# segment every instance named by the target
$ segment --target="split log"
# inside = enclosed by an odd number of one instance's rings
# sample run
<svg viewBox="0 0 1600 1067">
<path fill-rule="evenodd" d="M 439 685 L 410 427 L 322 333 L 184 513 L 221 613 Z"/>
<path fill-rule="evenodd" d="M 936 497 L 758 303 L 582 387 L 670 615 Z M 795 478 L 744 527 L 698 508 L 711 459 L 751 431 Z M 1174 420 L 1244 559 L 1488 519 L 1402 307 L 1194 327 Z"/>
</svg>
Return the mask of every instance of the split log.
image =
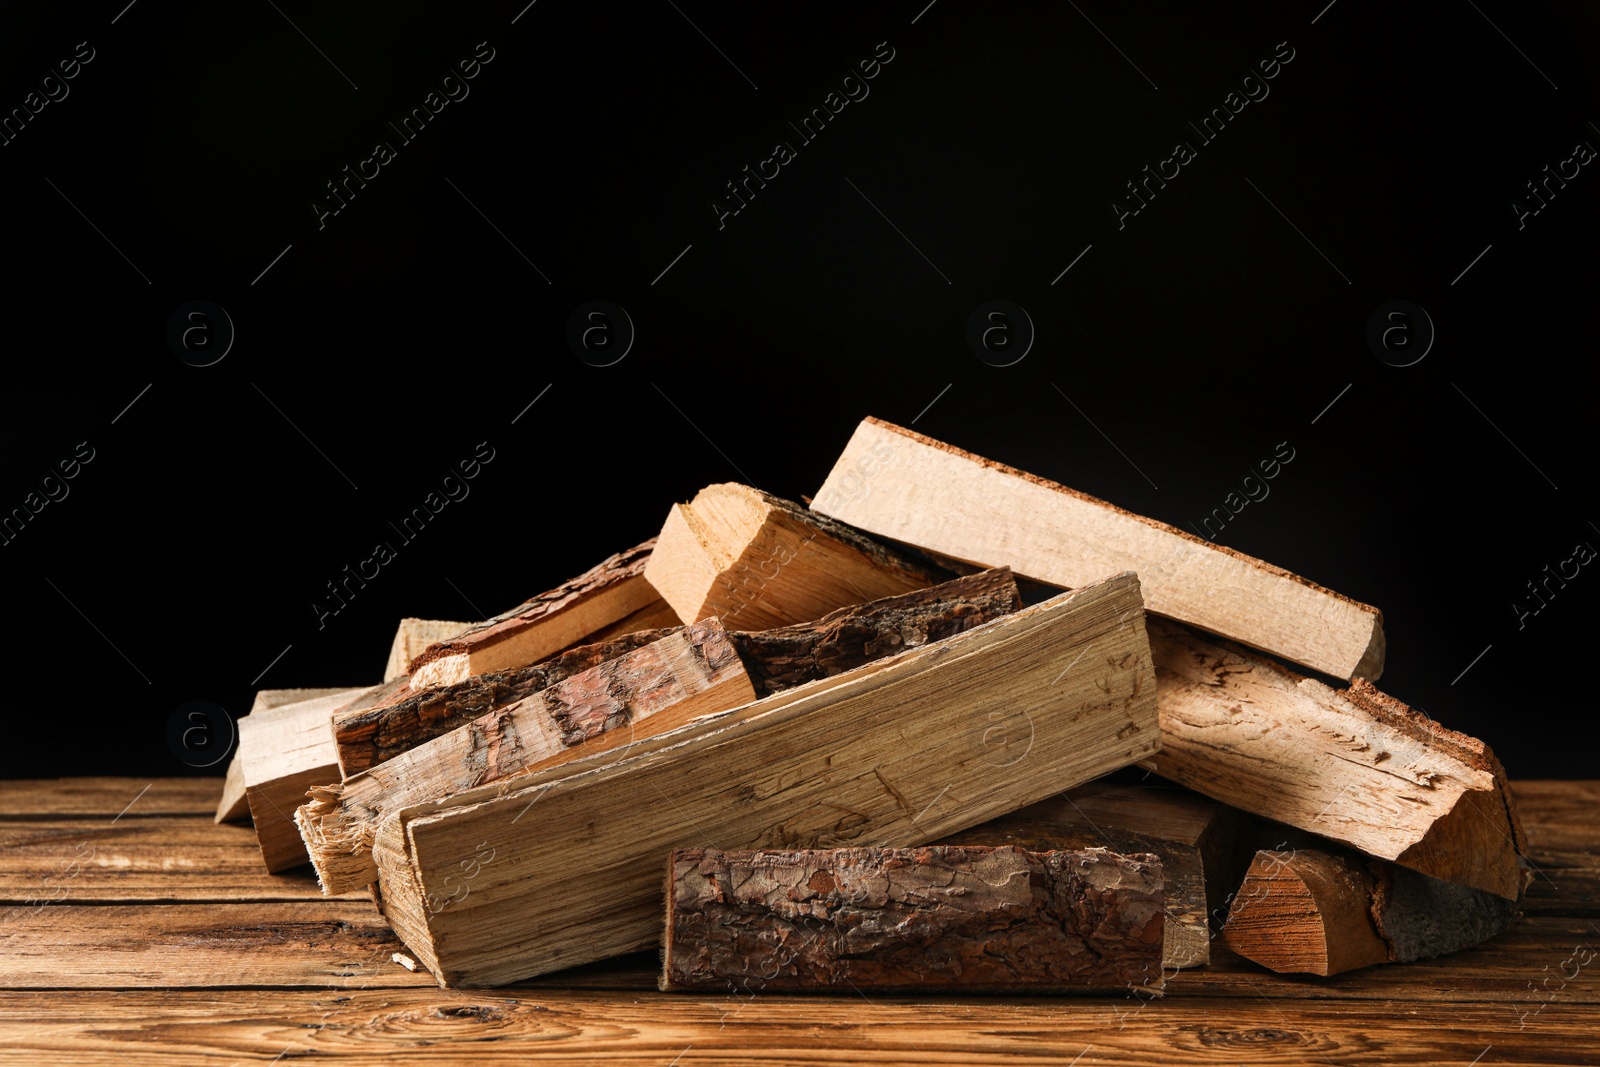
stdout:
<svg viewBox="0 0 1600 1067">
<path fill-rule="evenodd" d="M 1338 691 L 1237 647 L 1158 619 L 1149 626 L 1158 684 L 1163 749 L 1144 764 L 1166 778 L 1238 808 L 1316 834 L 1431 876 L 1516 900 L 1529 876 L 1520 859 L 1527 847 L 1502 767 L 1484 742 L 1445 728 L 1361 680 Z"/>
<path fill-rule="evenodd" d="M 835 609 L 924 587 L 949 577 L 883 546 L 844 525 L 794 503 L 747 486 L 724 482 L 703 488 L 689 504 L 674 505 L 643 573 L 685 623 L 717 615 L 729 628 L 750 631 L 809 621 Z"/>
<path fill-rule="evenodd" d="M 245 785 L 239 744 L 235 749 L 226 772 L 223 789 L 214 820 L 217 824 L 244 820 L 250 814 Z M 246 718 L 287 705 L 343 692 L 339 689 L 296 688 L 258 691 Z"/>
<path fill-rule="evenodd" d="M 1008 569 L 998 568 L 912 592 L 838 610 L 814 622 L 753 633 L 735 632 L 728 634 L 759 696 L 842 672 L 906 648 L 940 639 L 1019 608 L 1020 594 Z M 597 644 L 583 645 L 537 665 L 478 677 L 439 689 L 410 694 L 390 705 L 336 713 L 334 731 L 343 777 L 350 777 L 501 707 L 512 704 L 579 672 L 665 636 L 673 630 L 650 630 Z"/>
<path fill-rule="evenodd" d="M 1018 575 L 1069 589 L 1112 570 L 1131 569 L 1139 573 L 1150 612 L 1189 623 L 1337 677 L 1377 679 L 1383 667 L 1384 637 L 1380 613 L 1280 568 L 1030 474 L 988 460 L 871 417 L 860 424 L 814 500 L 814 509 L 882 537 L 983 566 L 1010 565 Z"/>
<path fill-rule="evenodd" d="M 438 689 L 396 691 L 389 700 L 354 704 L 333 714 L 332 723 L 340 777 L 349 778 L 417 746 L 609 660 L 637 650 L 678 630 L 674 628 L 642 631 L 573 648 L 534 665 L 472 677 Z"/>
<path fill-rule="evenodd" d="M 367 692 L 364 688 L 337 690 L 329 695 L 282 706 L 264 713 L 249 715 L 239 721 L 239 749 L 249 809 L 267 870 L 274 873 L 307 863 L 307 854 L 294 820 L 295 809 L 302 803 L 307 790 L 338 776 L 330 725 L 332 711 Z"/>
<path fill-rule="evenodd" d="M 1431 878 L 1387 862 L 1309 849 L 1258 851 L 1232 904 L 1222 936 L 1229 949 L 1276 972 L 1330 975 L 1370 965 L 1437 957 L 1477 945 L 1506 929 L 1518 915 L 1519 905 L 1491 893 Z"/>
<path fill-rule="evenodd" d="M 408 673 L 408 665 L 432 644 L 450 639 L 470 628 L 473 624 L 464 622 L 402 618 L 390 648 L 383 681 L 389 681 Z"/>
<path fill-rule="evenodd" d="M 699 848 L 674 851 L 669 859 L 661 989 L 732 992 L 837 990 L 844 992 L 928 990 L 955 992 L 1159 992 L 1163 982 L 1162 862 L 1155 854 L 1120 855 L 1101 849 L 1035 852 L 1016 847 L 933 846 L 918 848 L 723 851 Z"/>
<path fill-rule="evenodd" d="M 1232 861 L 1238 812 L 1186 789 L 1093 782 L 938 841 L 940 845 L 1014 846 L 1036 852 L 1103 848 L 1120 854 L 1151 853 L 1161 858 L 1165 927 L 1161 966 L 1169 971 L 1210 964 L 1209 912 L 1222 906 L 1238 875 Z"/>
<path fill-rule="evenodd" d="M 517 780 L 514 790 L 492 785 L 394 812 L 381 824 L 375 845 L 385 914 L 414 956 L 445 985 L 494 985 L 653 946 L 661 936 L 661 863 L 670 850 L 713 842 L 726 847 L 912 846 L 1004 814 L 1143 758 L 1159 744 L 1154 689 L 1137 576 L 1124 573 L 816 684 L 796 687 L 639 742 L 621 754 L 602 753 Z"/>
<path fill-rule="evenodd" d="M 653 605 L 659 598 L 642 574 L 655 542 L 651 540 L 608 558 L 580 576 L 445 641 L 432 644 L 409 664 L 412 687 L 419 690 L 447 685 L 475 675 L 519 667 L 539 661 Z"/>
<path fill-rule="evenodd" d="M 336 785 L 319 785 L 308 790 L 311 800 L 296 811 L 295 819 L 325 894 L 332 895 L 360 888 L 378 879 L 370 849 L 378 822 L 385 812 L 568 761 L 598 748 L 620 747 L 709 713 L 739 707 L 756 699 L 750 680 L 719 622 L 700 622 L 637 650 L 603 663 L 423 744 Z"/>
</svg>

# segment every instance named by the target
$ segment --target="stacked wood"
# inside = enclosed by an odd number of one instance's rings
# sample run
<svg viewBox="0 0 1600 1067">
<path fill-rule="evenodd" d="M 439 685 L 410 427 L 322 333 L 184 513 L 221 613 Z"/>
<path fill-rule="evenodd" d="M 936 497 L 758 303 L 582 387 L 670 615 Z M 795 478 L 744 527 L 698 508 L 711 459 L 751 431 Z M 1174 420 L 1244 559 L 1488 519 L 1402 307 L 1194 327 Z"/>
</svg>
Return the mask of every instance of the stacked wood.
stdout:
<svg viewBox="0 0 1600 1067">
<path fill-rule="evenodd" d="M 338 777 L 335 753 L 329 723 L 334 709 L 364 694 L 368 690 L 356 688 L 286 705 L 263 713 L 248 715 L 239 721 L 239 749 L 249 809 L 266 868 L 273 873 L 306 863 L 308 857 L 294 820 L 295 809 L 301 804 L 308 789 Z"/>
<path fill-rule="evenodd" d="M 1164 971 L 1207 965 L 1210 961 L 1209 914 L 1225 907 L 1223 902 L 1238 878 L 1233 859 L 1238 812 L 1187 790 L 1098 782 L 1085 785 L 942 839 L 938 845 L 1010 845 L 1037 852 L 1102 848 L 1121 854 L 1150 853 L 1159 857 L 1162 866 L 1165 927 L 1162 961 Z"/>
<path fill-rule="evenodd" d="M 236 747 L 226 772 L 222 795 L 218 805 L 214 822 L 220 823 L 244 820 L 250 815 L 244 779 L 241 745 Z M 340 689 L 295 688 L 258 691 L 246 718 L 287 705 L 344 692 Z"/>
<path fill-rule="evenodd" d="M 744 705 L 756 697 L 749 678 L 720 624 L 713 618 L 601 664 L 412 749 L 341 783 L 310 788 L 311 800 L 294 815 L 325 894 L 331 895 L 366 886 L 378 877 L 370 848 L 377 824 L 386 811 L 571 760 L 587 742 L 604 735 L 608 746 L 628 743 L 705 714 Z"/>
<path fill-rule="evenodd" d="M 896 596 L 840 609 L 814 622 L 752 633 L 734 631 L 728 635 L 760 695 L 839 673 L 896 651 L 958 632 L 1020 607 L 1020 594 L 1008 569 L 1000 568 Z M 497 709 L 509 705 L 609 659 L 628 653 L 676 631 L 669 628 L 642 631 L 579 647 L 528 667 L 475 677 L 440 689 L 406 693 L 388 704 L 342 710 L 332 720 L 342 776 L 352 776 Z"/>
<path fill-rule="evenodd" d="M 1280 568 L 1039 477 L 1000 464 L 871 417 L 860 424 L 813 501 L 814 510 L 880 536 L 981 566 L 1009 565 L 1018 575 L 1060 587 L 1075 587 L 1113 570 L 1130 569 L 1139 573 L 1149 611 L 1203 628 L 1336 677 L 1376 680 L 1382 671 L 1385 643 L 1380 613 Z"/>
<path fill-rule="evenodd" d="M 932 847 L 727 851 L 699 848 L 674 851 L 668 861 L 662 990 L 794 991 L 798 990 L 1000 992 L 1158 992 L 1163 982 L 1162 861 L 1150 854 L 1124 856 L 1101 849 L 1035 852 L 1016 847 L 936 846 Z"/>
<path fill-rule="evenodd" d="M 385 811 L 568 760 L 599 745 L 629 744 L 703 714 L 738 706 L 755 698 L 842 672 L 900 650 L 963 631 L 1020 607 L 1020 595 L 1008 570 L 998 569 L 835 612 L 813 623 L 751 634 L 727 634 L 716 619 L 693 624 L 618 658 L 602 656 L 603 662 L 422 744 L 337 784 L 311 790 L 312 800 L 296 816 L 325 891 L 335 893 L 371 882 L 377 873 L 369 854 L 377 824 Z"/>
<path fill-rule="evenodd" d="M 493 784 L 389 813 L 375 841 L 384 913 L 415 956 L 445 985 L 498 984 L 651 946 L 660 940 L 660 864 L 674 847 L 811 848 L 864 844 L 905 848 L 1020 808 L 1151 754 L 1158 742 L 1154 690 L 1137 577 L 1123 573 L 946 638 L 640 741 L 622 753 L 600 753 L 518 779 L 514 790 Z M 994 724 L 1011 719 L 1028 744 L 997 752 L 992 746 Z"/>
<path fill-rule="evenodd" d="M 1516 900 L 1530 874 L 1520 860 L 1527 847 L 1502 767 L 1484 742 L 1448 729 L 1359 679 L 1338 691 L 1238 647 L 1157 619 L 1150 626 L 1161 713 L 1162 749 L 1144 764 L 1164 777 L 1236 807 L 1316 834 L 1430 876 Z"/>
<path fill-rule="evenodd" d="M 1492 893 L 1435 879 L 1388 862 L 1315 849 L 1258 850 L 1233 902 L 1222 935 L 1229 949 L 1274 971 L 1331 975 L 1362 967 L 1441 956 L 1480 944 L 1505 929 L 1518 916 L 1518 905 Z"/>
<path fill-rule="evenodd" d="M 409 664 L 433 644 L 449 640 L 471 627 L 472 623 L 449 621 L 402 618 L 390 648 L 383 681 L 388 682 L 408 673 Z"/>
<path fill-rule="evenodd" d="M 717 615 L 727 627 L 750 631 L 810 621 L 829 611 L 933 584 L 949 576 L 885 547 L 842 524 L 792 502 L 744 485 L 725 483 L 705 487 L 688 504 L 674 505 L 643 571 L 648 580 L 685 623 Z"/>
<path fill-rule="evenodd" d="M 412 687 L 419 690 L 451 684 L 475 675 L 525 666 L 586 640 L 601 640 L 614 634 L 658 627 L 676 622 L 642 574 L 655 543 L 653 539 L 605 559 L 589 571 L 449 639 L 432 644 L 408 664 Z"/>
</svg>

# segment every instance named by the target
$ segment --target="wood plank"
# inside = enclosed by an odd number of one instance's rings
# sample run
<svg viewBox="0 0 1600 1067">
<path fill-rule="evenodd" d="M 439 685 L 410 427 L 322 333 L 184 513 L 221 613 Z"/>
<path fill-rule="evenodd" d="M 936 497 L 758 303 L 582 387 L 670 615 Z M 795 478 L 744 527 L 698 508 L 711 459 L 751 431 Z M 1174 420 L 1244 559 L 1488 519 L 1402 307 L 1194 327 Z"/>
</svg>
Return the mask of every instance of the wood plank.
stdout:
<svg viewBox="0 0 1600 1067">
<path fill-rule="evenodd" d="M 1032 850 L 1104 848 L 1123 854 L 1150 852 L 1161 857 L 1165 920 L 1162 965 L 1167 970 L 1206 965 L 1210 958 L 1210 912 L 1225 914 L 1224 898 L 1235 886 L 1228 876 L 1231 871 L 1237 811 L 1187 790 L 1162 787 L 1093 782 L 939 840 L 938 844 L 1013 845 Z"/>
<path fill-rule="evenodd" d="M 138 819 L 81 818 L 0 822 L 0 905 L 40 905 L 48 903 L 130 903 L 305 900 L 322 898 L 315 878 L 308 870 L 275 875 L 265 872 L 255 834 L 249 827 L 216 824 L 209 816 L 188 815 Z M 358 911 L 372 911 L 365 894 L 349 894 L 346 898 L 359 903 Z"/>
<path fill-rule="evenodd" d="M 731 629 L 751 631 L 810 621 L 836 609 L 934 584 L 949 577 L 801 505 L 744 485 L 724 483 L 704 487 L 690 503 L 673 506 L 643 573 L 685 623 L 717 616 Z M 1122 568 L 1106 568 L 1097 578 Z"/>
<path fill-rule="evenodd" d="M 387 682 L 408 674 L 409 664 L 431 645 L 451 639 L 474 625 L 466 622 L 439 620 L 429 620 L 407 617 L 400 621 L 387 658 L 383 680 Z"/>
<path fill-rule="evenodd" d="M 0 992 L 0 1053 L 15 1064 L 68 1063 L 85 1067 L 217 1067 L 270 1061 L 430 1067 L 525 1067 L 530 1063 L 603 1064 L 609 1067 L 706 1067 L 741 1064 L 829 1065 L 869 1063 L 891 1067 L 1001 1063 L 1017 1067 L 1112 1064 L 1122 1067 L 1170 1067 L 1175 1064 L 1261 1067 L 1291 1063 L 1384 1067 L 1397 1063 L 1532 1065 L 1593 1062 L 1600 1054 L 1600 1012 L 1558 1003 L 1520 1025 L 1510 1005 L 1281 1003 L 1254 997 L 1219 1011 L 1216 1004 L 1097 999 L 1064 1003 L 1052 998 L 949 998 L 930 1003 L 890 996 L 632 997 L 600 992 L 558 991 L 530 996 L 518 990 L 356 989 L 324 991 L 132 991 L 112 997 L 96 991 Z"/>
<path fill-rule="evenodd" d="M 0 782 L 0 819 L 49 819 L 67 817 L 143 818 L 152 816 L 210 814 L 216 809 L 223 778 L 213 775 L 200 777 L 165 778 L 91 777 L 40 779 L 15 779 Z"/>
<path fill-rule="evenodd" d="M 607 558 L 588 571 L 448 640 L 431 645 L 409 664 L 412 687 L 419 690 L 452 684 L 471 676 L 523 666 L 547 658 L 652 605 L 659 597 L 642 575 L 655 543 L 653 539 Z"/>
<path fill-rule="evenodd" d="M 1363 967 L 1444 955 L 1477 945 L 1505 929 L 1517 915 L 1517 904 L 1489 893 L 1424 876 L 1392 864 L 1348 854 L 1298 848 L 1290 851 L 1258 850 L 1231 905 L 1222 938 L 1231 950 L 1274 971 L 1328 976 Z"/>
<path fill-rule="evenodd" d="M 1519 858 L 1526 850 L 1515 806 L 1497 758 L 1484 742 L 1447 729 L 1359 679 L 1341 691 L 1301 676 L 1257 654 L 1161 619 L 1149 625 L 1157 673 L 1163 749 L 1143 764 L 1164 777 L 1243 810 L 1314 833 L 1428 875 L 1516 899 L 1527 879 Z"/>
<path fill-rule="evenodd" d="M 414 952 L 440 979 L 457 985 L 503 982 L 652 945 L 660 936 L 660 883 L 664 855 L 675 847 L 823 847 L 854 844 L 905 845 L 936 838 L 1015 809 L 1142 757 L 1156 744 L 1153 688 L 1136 575 L 1122 574 L 883 661 L 784 692 L 640 743 L 623 759 L 593 758 L 529 777 L 510 793 L 489 785 L 429 806 L 401 810 L 384 823 L 374 850 L 382 875 L 383 908 Z M 539 814 L 516 825 L 534 803 Z M 480 843 L 492 850 L 493 862 L 484 862 Z M 996 730 L 1012 743 L 997 747 Z"/>
<path fill-rule="evenodd" d="M 1526 824 L 1525 833 L 1528 849 L 1542 868 L 1566 866 L 1600 867 L 1600 820 L 1595 819 L 1595 812 L 1600 810 L 1600 779 L 1594 780 L 1520 780 L 1513 786 L 1513 793 Z"/>
<path fill-rule="evenodd" d="M 240 721 L 240 752 L 253 825 L 267 871 L 278 872 L 308 862 L 308 856 L 292 816 L 310 788 L 338 779 L 337 764 L 330 719 L 334 710 L 366 692 L 370 687 L 359 687 L 284 706 L 261 715 L 250 715 Z"/>
<path fill-rule="evenodd" d="M 386 812 L 570 761 L 601 746 L 626 745 L 713 712 L 739 707 L 755 700 L 755 690 L 741 660 L 718 620 L 709 619 L 598 665 L 420 745 L 345 781 L 317 786 L 295 817 L 320 882 L 330 894 L 359 889 L 378 879 L 370 848 L 379 822 Z"/>
<path fill-rule="evenodd" d="M 814 500 L 816 510 L 875 534 L 981 566 L 1009 565 L 1019 575 L 1061 587 L 1077 587 L 1110 571 L 1134 570 L 1141 576 L 1149 612 L 1177 619 L 1337 677 L 1377 680 L 1383 667 L 1384 639 L 1381 613 L 1273 565 L 1030 474 L 987 460 L 893 424 L 870 418 L 860 424 Z"/>
<path fill-rule="evenodd" d="M 1163 978 L 1164 898 L 1160 859 L 1152 854 L 1123 855 L 1102 849 L 1031 851 L 1017 846 L 949 846 L 791 850 L 676 849 L 668 860 L 662 990 L 747 993 L 808 990 L 1051 993 L 1136 991 L 1158 996 Z"/>
<path fill-rule="evenodd" d="M 215 818 L 217 823 L 241 821 L 250 816 L 247 789 L 244 779 L 243 760 L 237 746 L 226 770 L 222 795 L 218 803 Z M 263 714 L 277 708 L 333 695 L 342 691 L 338 689 L 294 688 L 258 691 L 248 715 Z"/>
</svg>

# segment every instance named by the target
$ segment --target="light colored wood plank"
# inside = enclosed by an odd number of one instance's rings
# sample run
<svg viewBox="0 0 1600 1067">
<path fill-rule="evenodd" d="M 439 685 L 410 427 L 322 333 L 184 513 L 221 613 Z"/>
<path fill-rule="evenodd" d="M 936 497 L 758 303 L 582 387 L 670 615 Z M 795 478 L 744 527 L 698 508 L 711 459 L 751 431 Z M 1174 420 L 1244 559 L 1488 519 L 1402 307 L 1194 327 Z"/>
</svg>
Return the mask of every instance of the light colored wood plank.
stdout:
<svg viewBox="0 0 1600 1067">
<path fill-rule="evenodd" d="M 1526 883 L 1519 857 L 1526 849 L 1513 800 L 1498 760 L 1483 742 L 1447 729 L 1359 680 L 1341 691 L 1282 668 L 1266 658 L 1163 620 L 1153 620 L 1149 627 L 1157 674 L 1163 750 L 1143 764 L 1165 777 L 1235 807 L 1305 830 L 1425 874 L 1516 899 Z"/>
<path fill-rule="evenodd" d="M 529 1064 L 595 1064 L 611 1067 L 715 1067 L 748 1064 L 821 1065 L 1066 1067 L 1070 1063 L 1145 1067 L 1313 1064 L 1343 1067 L 1389 1067 L 1396 1063 L 1531 1065 L 1593 1062 L 1600 1054 L 1600 1012 L 1558 1003 L 1520 1027 L 1509 1005 L 1288 1003 L 1256 997 L 1229 1004 L 1099 999 L 1064 1002 L 1058 998 L 955 998 L 929 1002 L 900 997 L 772 996 L 768 997 L 624 996 L 609 993 L 355 989 L 309 992 L 246 990 L 231 993 L 134 991 L 114 997 L 90 991 L 0 993 L 0 1056 L 20 1066 L 59 1063 L 87 1067 L 229 1067 L 233 1064 L 306 1061 L 347 1067 L 404 1064 L 420 1067 L 525 1067 Z"/>
<path fill-rule="evenodd" d="M 413 689 L 422 690 L 457 683 L 470 676 L 515 668 L 538 662 L 652 606 L 659 598 L 642 573 L 654 545 L 654 539 L 607 558 L 585 573 L 445 641 L 432 644 L 408 664 Z"/>
<path fill-rule="evenodd" d="M 413 951 L 443 980 L 455 984 L 500 983 L 652 945 L 660 935 L 660 890 L 665 853 L 675 847 L 825 847 L 850 844 L 902 846 L 941 837 L 1093 778 L 1148 754 L 1157 745 L 1154 692 L 1136 576 L 1124 573 L 947 638 L 640 742 L 624 759 L 591 758 L 517 781 L 514 792 L 487 785 L 431 806 L 401 810 L 383 824 L 376 847 L 384 909 Z"/>
<path fill-rule="evenodd" d="M 377 825 L 386 812 L 563 763 L 600 749 L 627 745 L 713 712 L 739 707 L 756 699 L 752 682 L 720 622 L 710 618 L 571 677 L 418 746 L 345 781 L 313 787 L 310 800 L 296 812 L 296 822 L 323 887 L 331 894 L 358 889 L 376 880 L 379 872 L 370 852 Z"/>
<path fill-rule="evenodd" d="M 716 616 L 730 629 L 750 631 L 807 622 L 839 608 L 935 584 L 945 576 L 800 505 L 744 485 L 723 482 L 703 488 L 689 504 L 674 505 L 644 571 L 646 577 L 685 623 Z M 1121 569 L 1109 568 L 1096 577 Z"/>
<path fill-rule="evenodd" d="M 387 682 L 407 674 L 410 663 L 432 644 L 453 638 L 474 624 L 466 622 L 422 619 L 407 617 L 400 621 L 387 658 L 383 680 Z"/>
<path fill-rule="evenodd" d="M 338 780 L 337 757 L 331 726 L 331 714 L 372 687 L 336 690 L 332 694 L 286 705 L 240 719 L 239 749 L 252 820 L 267 871 L 279 872 L 309 861 L 292 815 L 311 787 Z"/>
<path fill-rule="evenodd" d="M 1383 670 L 1384 638 L 1380 613 L 1280 568 L 1030 474 L 979 457 L 893 424 L 870 418 L 860 424 L 813 502 L 814 509 L 877 535 L 981 566 L 1009 565 L 1018 575 L 1061 587 L 1077 587 L 1108 572 L 1129 569 L 1140 574 L 1149 612 L 1177 619 L 1337 677 L 1376 680 Z"/>
<path fill-rule="evenodd" d="M 219 823 L 241 821 L 249 816 L 248 796 L 244 780 L 243 762 L 237 746 L 227 768 L 221 795 L 214 820 Z M 280 707 L 328 696 L 341 691 L 336 689 L 297 689 L 261 690 L 256 694 L 249 715 L 263 714 Z"/>
</svg>

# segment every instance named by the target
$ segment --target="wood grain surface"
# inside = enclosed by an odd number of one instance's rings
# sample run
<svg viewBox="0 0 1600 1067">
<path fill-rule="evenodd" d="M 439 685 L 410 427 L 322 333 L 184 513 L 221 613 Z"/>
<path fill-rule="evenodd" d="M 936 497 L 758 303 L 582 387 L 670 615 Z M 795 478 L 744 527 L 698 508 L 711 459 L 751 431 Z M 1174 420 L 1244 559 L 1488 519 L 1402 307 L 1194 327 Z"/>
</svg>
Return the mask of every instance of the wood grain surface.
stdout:
<svg viewBox="0 0 1600 1067">
<path fill-rule="evenodd" d="M 353 1065 L 675 1064 L 1073 1064 L 1383 1064 L 1421 1062 L 1461 1065 L 1580 1063 L 1600 1059 L 1600 859 L 1600 781 L 1513 783 L 1537 873 L 1528 895 L 1528 917 L 1482 946 L 1447 958 L 1357 971 L 1328 979 L 1270 974 L 1213 943 L 1213 965 L 1169 976 L 1165 998 L 983 997 L 659 994 L 657 955 L 635 954 L 492 990 L 445 990 L 391 960 L 400 948 L 365 895 L 323 900 L 308 867 L 274 876 L 261 872 L 250 827 L 212 823 L 223 780 L 74 779 L 0 782 L 0 1064 L 153 1067 L 314 1062 Z"/>
</svg>

